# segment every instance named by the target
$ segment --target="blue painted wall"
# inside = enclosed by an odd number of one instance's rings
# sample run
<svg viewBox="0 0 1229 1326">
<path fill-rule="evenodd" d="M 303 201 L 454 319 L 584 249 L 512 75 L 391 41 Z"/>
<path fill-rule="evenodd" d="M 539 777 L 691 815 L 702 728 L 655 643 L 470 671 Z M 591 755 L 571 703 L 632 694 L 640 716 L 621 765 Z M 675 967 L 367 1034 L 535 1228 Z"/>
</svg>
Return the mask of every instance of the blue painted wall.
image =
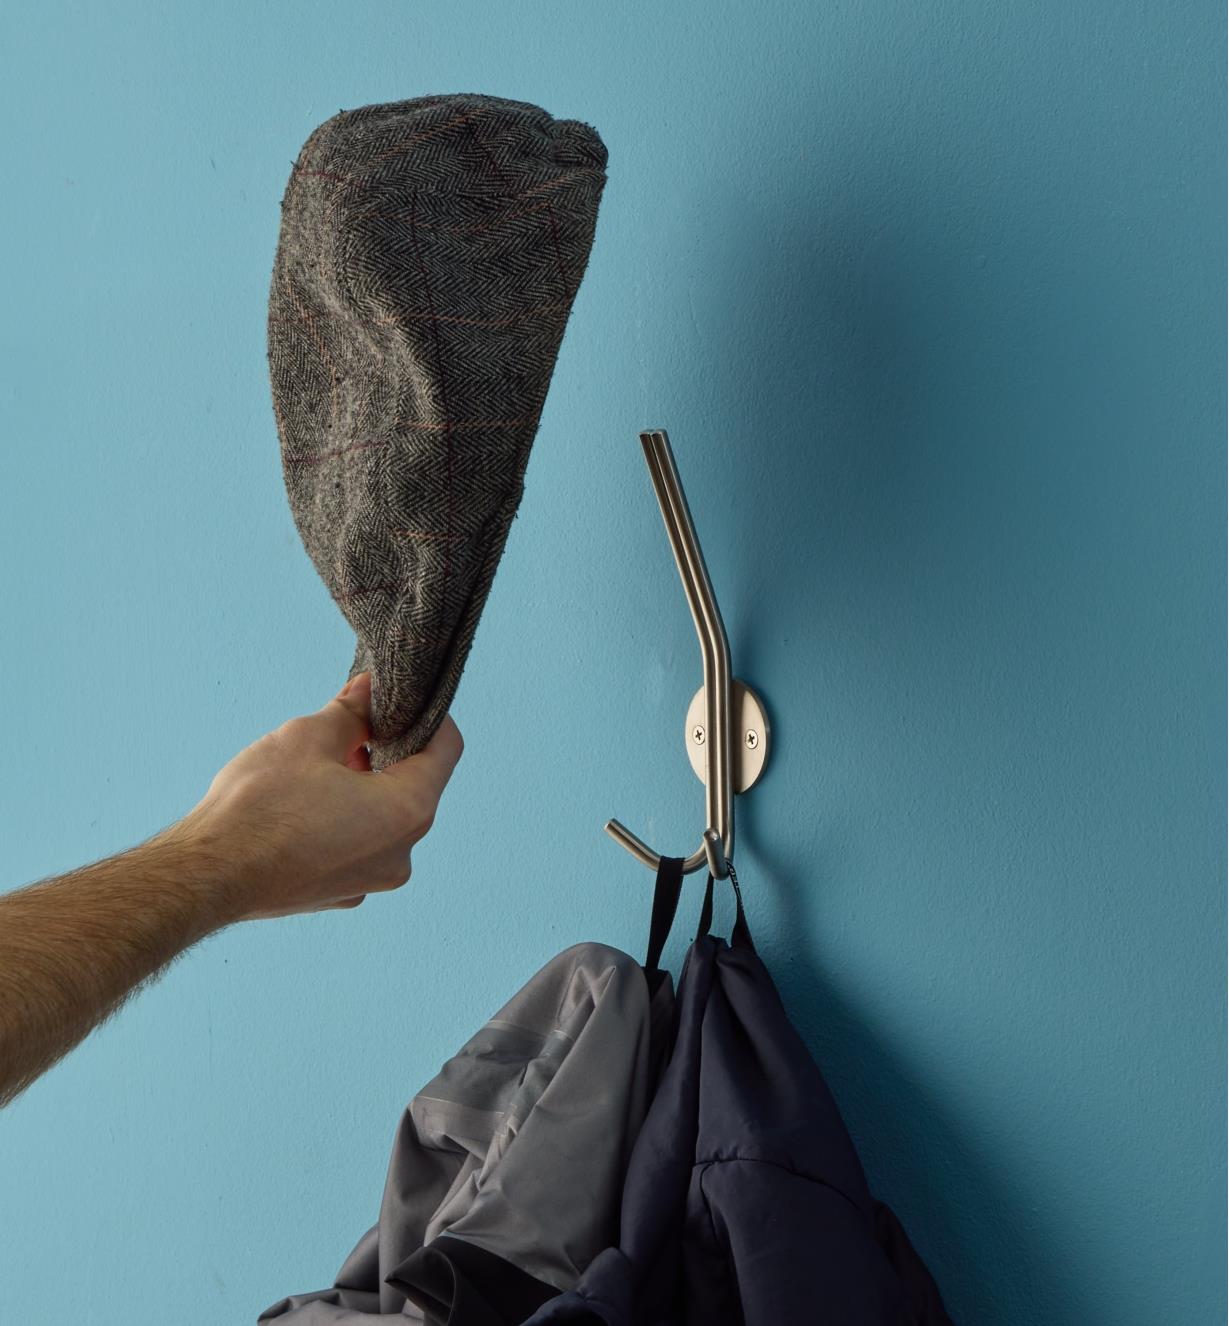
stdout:
<svg viewBox="0 0 1229 1326">
<path fill-rule="evenodd" d="M 393 1127 L 404 1101 L 555 950 L 585 937 L 640 947 L 651 879 L 600 832 L 613 814 L 673 852 L 697 841 L 701 800 L 679 737 L 699 658 L 636 437 L 641 426 L 669 427 L 731 634 L 735 667 L 768 697 L 778 740 L 769 777 L 740 803 L 738 860 L 754 929 L 795 1019 L 828 1072 L 875 1187 L 903 1216 L 962 1324 L 1223 1322 L 1224 272 L 1223 8 L 1217 3 L 894 3 L 322 4 L 23 3 L 0 10 L 0 354 L 4 884 L 15 885 L 130 846 L 190 808 L 229 755 L 288 716 L 319 707 L 345 679 L 352 640 L 299 545 L 284 498 L 263 353 L 265 304 L 285 176 L 309 131 L 340 108 L 442 91 L 493 91 L 596 124 L 612 164 L 595 246 L 529 468 L 527 492 L 454 709 L 468 747 L 407 889 L 357 910 L 233 929 L 195 951 L 0 1117 L 0 1319 L 6 1322 L 243 1323 L 285 1292 L 324 1285 L 376 1209 Z"/>
</svg>

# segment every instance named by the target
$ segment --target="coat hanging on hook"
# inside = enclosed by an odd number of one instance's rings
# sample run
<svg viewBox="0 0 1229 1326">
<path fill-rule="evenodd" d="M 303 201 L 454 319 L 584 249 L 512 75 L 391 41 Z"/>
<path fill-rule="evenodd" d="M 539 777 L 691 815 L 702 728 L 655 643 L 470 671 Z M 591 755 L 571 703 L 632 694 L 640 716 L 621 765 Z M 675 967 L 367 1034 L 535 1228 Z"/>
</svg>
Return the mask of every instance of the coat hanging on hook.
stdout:
<svg viewBox="0 0 1229 1326">
<path fill-rule="evenodd" d="M 672 1054 L 634 1148 L 623 1192 L 619 1241 L 594 1259 L 573 1289 L 545 1304 L 525 1326 L 785 1326 L 828 1321 L 843 1326 L 952 1326 L 937 1285 L 891 1209 L 871 1195 L 856 1151 L 821 1072 L 788 1019 L 770 975 L 754 948 L 736 875 L 731 870 L 738 913 L 730 943 L 710 935 L 714 880 L 710 874 L 696 939 L 687 953 L 678 992 L 679 1017 Z M 658 870 L 650 956 L 659 953 L 679 895 L 683 859 L 663 857 Z"/>
</svg>

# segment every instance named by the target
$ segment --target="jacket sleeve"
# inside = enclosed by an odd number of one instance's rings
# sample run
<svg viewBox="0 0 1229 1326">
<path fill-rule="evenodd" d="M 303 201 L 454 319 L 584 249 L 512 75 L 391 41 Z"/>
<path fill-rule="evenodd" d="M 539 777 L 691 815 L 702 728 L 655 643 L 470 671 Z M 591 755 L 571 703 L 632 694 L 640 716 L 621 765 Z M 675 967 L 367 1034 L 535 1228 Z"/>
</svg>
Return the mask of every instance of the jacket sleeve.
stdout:
<svg viewBox="0 0 1229 1326">
<path fill-rule="evenodd" d="M 778 1326 L 785 1322 L 830 1323 L 834 1326 L 919 1326 L 906 1289 L 876 1238 L 873 1220 L 834 1186 L 767 1161 L 735 1159 L 713 1161 L 695 1169 L 688 1206 L 687 1302 L 697 1321 L 735 1320 L 717 1297 L 723 1288 L 717 1268 L 737 1267 L 736 1292 L 745 1326 Z M 799 1256 L 798 1230 L 807 1230 L 812 1241 L 807 1255 Z"/>
</svg>

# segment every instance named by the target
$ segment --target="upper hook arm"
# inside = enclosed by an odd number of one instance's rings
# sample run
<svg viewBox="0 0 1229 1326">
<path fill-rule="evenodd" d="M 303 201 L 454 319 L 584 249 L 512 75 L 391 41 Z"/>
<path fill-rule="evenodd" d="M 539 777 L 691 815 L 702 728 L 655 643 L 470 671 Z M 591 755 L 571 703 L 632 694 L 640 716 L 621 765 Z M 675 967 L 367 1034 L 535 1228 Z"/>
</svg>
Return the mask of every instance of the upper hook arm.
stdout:
<svg viewBox="0 0 1229 1326">
<path fill-rule="evenodd" d="M 731 752 L 731 667 L 728 640 L 666 432 L 654 429 L 639 434 L 701 648 L 706 714 L 705 777 L 706 827 L 701 847 L 684 860 L 685 873 L 707 865 L 715 877 L 726 877 L 726 861 L 733 858 L 734 839 Z M 604 826 L 611 836 L 646 865 L 656 869 L 661 857 L 618 821 L 612 819 Z"/>
</svg>

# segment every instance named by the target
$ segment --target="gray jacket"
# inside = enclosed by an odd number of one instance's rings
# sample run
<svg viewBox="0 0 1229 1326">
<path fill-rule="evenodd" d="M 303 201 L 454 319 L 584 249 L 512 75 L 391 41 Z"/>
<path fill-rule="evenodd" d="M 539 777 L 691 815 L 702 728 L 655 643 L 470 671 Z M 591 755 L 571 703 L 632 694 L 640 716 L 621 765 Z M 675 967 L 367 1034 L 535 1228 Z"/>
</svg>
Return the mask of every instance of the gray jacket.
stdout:
<svg viewBox="0 0 1229 1326">
<path fill-rule="evenodd" d="M 522 1322 L 555 1293 L 572 1288 L 596 1253 L 617 1241 L 620 1197 L 630 1152 L 646 1114 L 673 1015 L 673 987 L 667 975 L 654 971 L 651 981 L 635 958 L 603 945 L 588 943 L 569 948 L 553 959 L 459 1051 L 407 1106 L 396 1135 L 378 1222 L 363 1236 L 328 1289 L 290 1296 L 263 1312 L 260 1322 L 282 1319 L 297 1326 L 365 1322 L 381 1315 L 433 1325 L 449 1321 L 498 1326 Z"/>
</svg>

